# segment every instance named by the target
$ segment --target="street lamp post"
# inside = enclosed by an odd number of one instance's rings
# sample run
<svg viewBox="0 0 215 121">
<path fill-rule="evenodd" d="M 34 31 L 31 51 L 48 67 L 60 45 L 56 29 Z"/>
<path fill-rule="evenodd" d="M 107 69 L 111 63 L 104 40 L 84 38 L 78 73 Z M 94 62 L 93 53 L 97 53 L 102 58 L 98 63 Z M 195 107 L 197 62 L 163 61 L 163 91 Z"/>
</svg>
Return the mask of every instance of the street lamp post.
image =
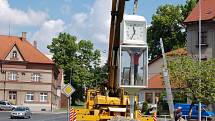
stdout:
<svg viewBox="0 0 215 121">
<path fill-rule="evenodd" d="M 4 100 L 6 100 L 5 97 L 6 97 L 5 94 L 5 84 L 6 86 L 5 81 L 4 79 Z"/>
<path fill-rule="evenodd" d="M 4 100 L 6 100 L 6 88 L 5 90 L 6 86 L 6 71 L 1 71 L 5 74 L 4 85 Z"/>
<path fill-rule="evenodd" d="M 5 64 L 1 62 L 0 69 L 0 73 L 3 74 L 4 74 L 3 87 L 3 94 L 4 92 L 3 97 L 5 101 L 6 99 L 6 88 L 5 90 L 6 86 L 6 71 L 4 70 L 3 69 L 2 65 Z"/>
</svg>

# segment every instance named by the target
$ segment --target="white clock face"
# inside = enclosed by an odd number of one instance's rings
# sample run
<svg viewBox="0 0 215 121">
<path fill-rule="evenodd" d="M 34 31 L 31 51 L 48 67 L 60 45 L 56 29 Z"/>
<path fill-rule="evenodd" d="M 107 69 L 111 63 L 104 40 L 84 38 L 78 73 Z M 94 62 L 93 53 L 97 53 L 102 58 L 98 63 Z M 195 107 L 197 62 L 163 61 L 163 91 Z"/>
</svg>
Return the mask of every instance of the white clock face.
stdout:
<svg viewBox="0 0 215 121">
<path fill-rule="evenodd" d="M 131 22 L 126 22 L 125 35 L 125 39 L 128 40 L 143 40 L 144 32 L 144 27 L 143 23 Z"/>
</svg>

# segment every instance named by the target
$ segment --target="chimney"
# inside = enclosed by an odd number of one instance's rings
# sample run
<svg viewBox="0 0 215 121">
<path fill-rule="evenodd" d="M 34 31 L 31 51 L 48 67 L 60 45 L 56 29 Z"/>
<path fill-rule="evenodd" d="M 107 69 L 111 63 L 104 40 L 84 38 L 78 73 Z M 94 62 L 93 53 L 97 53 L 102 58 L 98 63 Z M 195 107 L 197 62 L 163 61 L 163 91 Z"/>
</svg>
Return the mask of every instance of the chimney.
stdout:
<svg viewBox="0 0 215 121">
<path fill-rule="evenodd" d="M 33 45 L 36 49 L 37 47 L 37 41 L 34 40 L 33 43 Z"/>
<path fill-rule="evenodd" d="M 22 40 L 26 40 L 26 36 L 27 32 L 22 32 Z"/>
</svg>

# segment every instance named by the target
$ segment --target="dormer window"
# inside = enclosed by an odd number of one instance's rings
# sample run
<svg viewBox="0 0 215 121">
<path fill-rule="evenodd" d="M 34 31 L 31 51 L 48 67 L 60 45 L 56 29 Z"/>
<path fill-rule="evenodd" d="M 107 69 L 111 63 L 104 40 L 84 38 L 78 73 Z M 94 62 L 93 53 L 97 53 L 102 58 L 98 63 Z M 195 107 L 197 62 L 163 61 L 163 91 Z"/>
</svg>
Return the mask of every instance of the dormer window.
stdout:
<svg viewBox="0 0 215 121">
<path fill-rule="evenodd" d="M 17 51 L 13 51 L 12 54 L 12 58 L 17 58 Z"/>
</svg>

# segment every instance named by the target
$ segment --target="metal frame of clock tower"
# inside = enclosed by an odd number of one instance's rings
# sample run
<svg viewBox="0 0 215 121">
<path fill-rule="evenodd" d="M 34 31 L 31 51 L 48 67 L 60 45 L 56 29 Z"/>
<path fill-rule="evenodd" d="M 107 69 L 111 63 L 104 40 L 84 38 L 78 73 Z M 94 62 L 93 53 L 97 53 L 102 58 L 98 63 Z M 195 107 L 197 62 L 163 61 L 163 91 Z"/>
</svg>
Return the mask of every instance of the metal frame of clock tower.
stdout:
<svg viewBox="0 0 215 121">
<path fill-rule="evenodd" d="M 138 100 L 135 100 L 135 95 L 138 95 L 140 90 L 147 87 L 148 85 L 148 49 L 146 37 L 147 33 L 147 24 L 146 20 L 143 16 L 135 15 L 124 15 L 120 27 L 120 45 L 118 53 L 118 76 L 118 85 L 119 87 L 124 89 L 130 96 L 130 116 L 133 120 L 134 116 L 135 106 L 135 101 L 137 104 Z M 138 0 L 134 0 L 134 9 L 133 13 L 136 14 L 137 10 L 137 6 Z"/>
</svg>

